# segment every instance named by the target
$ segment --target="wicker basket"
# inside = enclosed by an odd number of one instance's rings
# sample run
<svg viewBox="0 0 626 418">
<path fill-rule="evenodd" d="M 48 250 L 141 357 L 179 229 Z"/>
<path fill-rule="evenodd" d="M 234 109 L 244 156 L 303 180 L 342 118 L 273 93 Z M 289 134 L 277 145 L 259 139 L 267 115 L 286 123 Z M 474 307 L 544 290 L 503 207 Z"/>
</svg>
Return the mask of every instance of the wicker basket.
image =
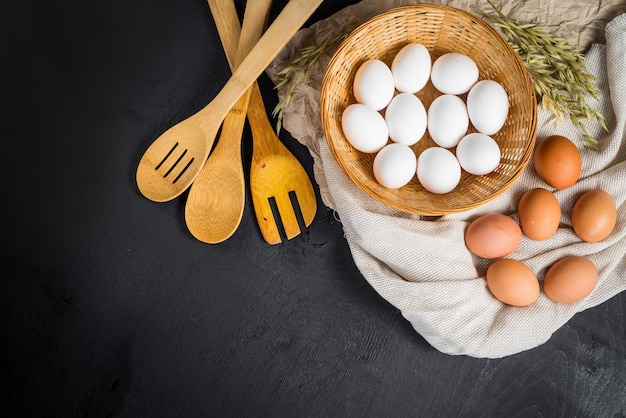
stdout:
<svg viewBox="0 0 626 418">
<path fill-rule="evenodd" d="M 320 100 L 320 112 L 325 135 L 333 155 L 352 181 L 367 194 L 388 206 L 410 213 L 431 216 L 437 216 L 464 211 L 478 207 L 506 191 L 522 173 L 529 161 L 535 144 L 537 124 L 537 105 L 532 82 L 519 57 L 498 32 L 481 19 L 459 9 L 437 5 L 415 5 L 396 8 L 378 15 L 356 28 L 339 47 L 330 62 L 323 81 Z M 389 64 L 401 48 L 411 42 L 421 43 L 430 51 L 432 60 L 447 52 L 460 52 L 473 59 L 479 70 L 479 79 L 493 79 L 503 86 L 509 97 L 509 113 L 503 128 L 493 136 L 501 148 L 501 162 L 494 172 L 483 176 L 471 175 L 463 171 L 459 185 L 447 194 L 433 194 L 422 187 L 416 177 L 407 185 L 398 189 L 389 189 L 378 184 L 373 175 L 373 161 L 375 154 L 362 153 L 353 148 L 344 136 L 341 125 L 341 115 L 346 107 L 355 102 L 352 89 L 355 74 L 360 65 L 368 59 L 377 58 Z M 430 82 L 417 95 L 427 108 L 439 94 Z M 436 145 L 427 133 L 413 148 L 417 156 L 423 149 Z M 469 132 L 476 132 L 470 123 Z"/>
</svg>

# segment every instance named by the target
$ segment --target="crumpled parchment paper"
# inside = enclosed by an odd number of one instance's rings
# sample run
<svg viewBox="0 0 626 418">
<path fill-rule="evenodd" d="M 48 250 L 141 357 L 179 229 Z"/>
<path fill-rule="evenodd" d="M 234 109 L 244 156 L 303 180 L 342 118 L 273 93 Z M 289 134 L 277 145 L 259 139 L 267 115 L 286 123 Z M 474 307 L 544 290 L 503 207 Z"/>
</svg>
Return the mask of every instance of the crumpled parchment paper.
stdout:
<svg viewBox="0 0 626 418">
<path fill-rule="evenodd" d="M 523 192 L 534 187 L 548 187 L 528 168 L 517 182 L 503 195 L 476 209 L 430 221 L 386 207 L 368 196 L 352 183 L 334 159 L 325 140 L 320 120 L 319 97 L 323 76 L 334 49 L 328 50 L 321 58 L 319 66 L 313 69 L 309 83 L 296 89 L 293 104 L 284 112 L 283 127 L 309 149 L 314 161 L 314 174 L 324 204 L 338 213 L 355 263 L 364 277 L 379 294 L 398 309 L 420 335 L 439 351 L 450 354 L 492 358 L 507 356 L 541 345 L 576 313 L 600 304 L 626 289 L 626 13 L 626 5 L 620 0 L 586 2 L 546 0 L 530 1 L 493 1 L 504 13 L 523 22 L 535 23 L 554 35 L 565 38 L 585 52 L 587 70 L 596 77 L 600 95 L 587 101 L 602 112 L 609 129 L 608 133 L 594 122 L 587 123 L 590 131 L 602 144 L 600 152 L 587 150 L 579 129 L 567 121 L 554 126 L 549 112 L 539 107 L 538 141 L 551 134 L 561 134 L 571 139 L 579 146 L 583 160 L 583 170 L 579 181 L 571 188 L 554 192 L 562 208 L 561 227 L 551 239 L 539 242 L 523 237 L 520 247 L 509 257 L 524 261 L 541 281 L 550 265 L 566 255 L 582 255 L 593 261 L 600 273 L 599 282 L 592 294 L 583 300 L 572 304 L 556 304 L 542 294 L 533 305 L 521 308 L 504 305 L 490 294 L 483 275 L 491 261 L 472 256 L 464 245 L 464 232 L 470 221 L 485 213 L 504 213 L 516 219 L 517 202 Z M 308 28 L 300 30 L 266 71 L 276 83 L 277 74 L 303 47 L 320 43 L 331 32 L 344 31 L 346 24 L 361 23 L 381 12 L 394 7 L 421 2 L 394 0 L 363 0 Z M 618 222 L 612 234 L 600 243 L 583 243 L 572 230 L 570 216 L 575 199 L 585 190 L 600 188 L 612 194 L 618 209 Z M 475 2 L 455 0 L 437 2 L 466 10 L 478 15 L 478 10 L 493 11 L 486 1 Z M 279 98 L 284 99 L 286 87 L 278 90 Z"/>
</svg>

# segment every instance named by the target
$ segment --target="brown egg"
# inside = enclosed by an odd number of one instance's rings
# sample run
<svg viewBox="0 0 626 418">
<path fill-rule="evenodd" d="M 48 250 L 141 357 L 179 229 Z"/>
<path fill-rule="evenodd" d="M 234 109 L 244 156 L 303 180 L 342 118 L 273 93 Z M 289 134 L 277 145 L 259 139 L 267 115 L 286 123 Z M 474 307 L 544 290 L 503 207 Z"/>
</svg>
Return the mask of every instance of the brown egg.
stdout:
<svg viewBox="0 0 626 418">
<path fill-rule="evenodd" d="M 534 152 L 534 166 L 536 171 L 540 178 L 550 186 L 556 189 L 564 189 L 573 185 L 579 179 L 582 166 L 582 161 L 580 153 L 576 145 L 567 138 L 559 135 L 553 135 L 547 137 L 538 143 Z"/>
<path fill-rule="evenodd" d="M 518 205 L 518 215 L 521 229 L 523 233 L 531 239 L 540 241 L 550 238 L 557 230 L 560 223 L 561 211 L 559 203 L 553 193 L 543 188 L 535 188 L 524 193 Z"/>
<path fill-rule="evenodd" d="M 523 263 L 513 259 L 501 259 L 492 263 L 487 270 L 486 277 L 488 287 L 492 294 L 500 301 L 509 305 L 518 306 L 528 306 L 536 301 L 540 292 L 540 285 L 535 275 L 530 268 Z"/>
<path fill-rule="evenodd" d="M 598 279 L 598 272 L 596 267 L 589 259 L 579 256 L 568 256 L 561 259 L 551 266 L 547 272 L 543 282 L 543 290 L 547 297 L 556 302 L 563 303 L 570 303 L 578 301 L 589 295 L 596 286 Z"/>
<path fill-rule="evenodd" d="M 465 233 L 465 242 L 468 249 L 474 254 L 481 257 L 489 259 L 503 257 L 512 253 L 518 246 L 521 240 L 521 230 L 518 224 L 511 218 L 502 214 L 488 214 L 480 217 L 471 222 Z"/>
<path fill-rule="evenodd" d="M 595 189 L 586 192 L 578 198 L 572 209 L 571 220 L 574 231 L 584 242 L 597 242 L 602 240 L 608 236 L 613 230 L 616 224 L 617 216 L 617 212 L 615 203 L 611 195 L 604 191 L 599 189 Z"/>
</svg>

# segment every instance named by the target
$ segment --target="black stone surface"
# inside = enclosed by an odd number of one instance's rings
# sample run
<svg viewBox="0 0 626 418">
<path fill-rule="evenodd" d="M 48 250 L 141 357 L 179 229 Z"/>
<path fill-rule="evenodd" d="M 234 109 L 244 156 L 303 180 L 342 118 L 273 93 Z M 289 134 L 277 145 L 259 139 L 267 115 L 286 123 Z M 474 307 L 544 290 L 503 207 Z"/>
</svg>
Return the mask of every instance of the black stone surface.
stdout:
<svg viewBox="0 0 626 418">
<path fill-rule="evenodd" d="M 249 197 L 241 225 L 229 241 L 216 245 L 201 244 L 188 233 L 183 220 L 184 196 L 165 204 L 148 201 L 138 192 L 134 179 L 137 162 L 152 140 L 171 125 L 200 109 L 216 95 L 230 74 L 207 4 L 200 0 L 114 1 L 94 2 L 41 2 L 22 4 L 4 14 L 4 142 L 2 175 L 5 193 L 0 242 L 0 373 L 3 383 L 1 415 L 12 417 L 327 417 L 617 417 L 626 415 L 625 298 L 622 294 L 593 309 L 578 314 L 541 347 L 498 360 L 445 355 L 432 348 L 394 308 L 373 291 L 355 267 L 339 221 L 321 203 L 315 221 L 302 236 L 275 246 L 266 245 L 257 228 Z M 280 137 L 311 173 L 312 162 L 308 151 L 283 130 Z M 327 17 L 353 1 L 325 1 L 308 23 Z M 268 111 L 277 103 L 277 95 L 265 74 L 259 79 Z M 242 141 L 245 166 L 250 166 L 251 140 L 247 127 Z M 272 17 L 287 3 L 275 1 Z M 236 2 L 240 12 L 246 2 Z"/>
</svg>

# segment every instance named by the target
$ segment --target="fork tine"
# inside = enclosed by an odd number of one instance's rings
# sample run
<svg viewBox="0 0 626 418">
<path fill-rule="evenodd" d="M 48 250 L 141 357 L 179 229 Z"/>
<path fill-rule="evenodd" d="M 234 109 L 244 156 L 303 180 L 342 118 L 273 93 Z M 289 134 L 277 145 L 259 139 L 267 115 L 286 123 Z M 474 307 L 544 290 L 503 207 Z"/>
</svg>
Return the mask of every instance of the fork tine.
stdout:
<svg viewBox="0 0 626 418">
<path fill-rule="evenodd" d="M 300 226 L 293 207 L 288 193 L 280 193 L 280 195 L 274 196 L 276 204 L 287 239 L 290 239 L 300 234 L 301 232 Z"/>
<path fill-rule="evenodd" d="M 315 191 L 310 181 L 308 182 L 299 184 L 297 188 L 295 188 L 294 194 L 300 208 L 301 213 L 305 226 L 308 227 L 313 221 L 317 212 Z"/>
<path fill-rule="evenodd" d="M 254 208 L 256 217 L 264 240 L 270 244 L 277 244 L 281 242 L 281 236 L 270 204 L 269 199 L 258 199 L 255 203 Z"/>
</svg>

